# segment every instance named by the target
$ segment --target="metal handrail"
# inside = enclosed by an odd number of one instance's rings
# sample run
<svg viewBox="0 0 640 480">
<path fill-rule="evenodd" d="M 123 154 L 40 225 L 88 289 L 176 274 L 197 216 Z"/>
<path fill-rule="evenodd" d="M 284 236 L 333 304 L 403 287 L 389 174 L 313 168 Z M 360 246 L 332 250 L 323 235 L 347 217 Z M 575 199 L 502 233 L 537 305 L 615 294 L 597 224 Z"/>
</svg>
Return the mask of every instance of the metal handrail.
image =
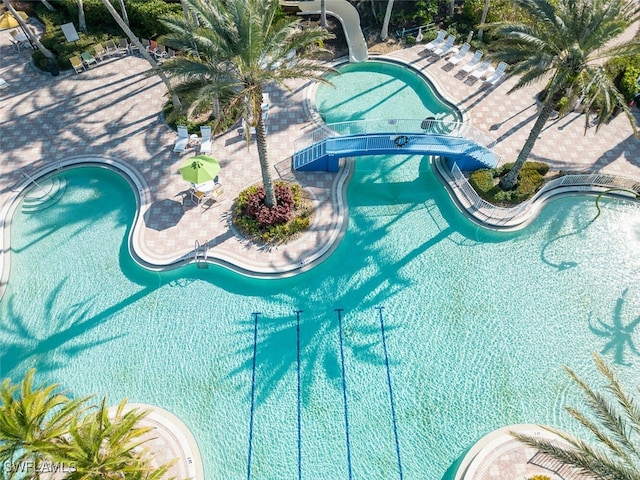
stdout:
<svg viewBox="0 0 640 480">
<path fill-rule="evenodd" d="M 451 173 L 455 184 L 463 196 L 460 200 L 468 207 L 479 213 L 488 220 L 497 220 L 504 224 L 514 220 L 529 208 L 539 198 L 551 190 L 562 187 L 584 187 L 585 191 L 593 187 L 606 188 L 619 188 L 640 193 L 640 182 L 627 178 L 597 173 L 593 174 L 574 174 L 564 175 L 548 182 L 533 196 L 528 200 L 514 207 L 505 208 L 494 205 L 482 198 L 470 184 L 456 163 L 451 167 Z"/>
<path fill-rule="evenodd" d="M 29 180 L 29 182 L 34 184 L 35 185 L 47 196 L 52 199 L 54 198 L 52 194 L 39 184 L 36 180 L 26 173 L 21 169 L 19 169 L 20 173 Z"/>
</svg>

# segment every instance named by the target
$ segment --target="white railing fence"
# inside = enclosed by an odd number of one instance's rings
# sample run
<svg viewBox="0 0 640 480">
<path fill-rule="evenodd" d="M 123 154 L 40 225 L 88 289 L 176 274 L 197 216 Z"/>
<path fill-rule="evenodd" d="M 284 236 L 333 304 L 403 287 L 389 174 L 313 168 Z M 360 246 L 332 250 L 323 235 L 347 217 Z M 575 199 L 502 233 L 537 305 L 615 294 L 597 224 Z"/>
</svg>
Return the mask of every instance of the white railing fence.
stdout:
<svg viewBox="0 0 640 480">
<path fill-rule="evenodd" d="M 455 184 L 463 198 L 459 198 L 467 208 L 471 208 L 487 220 L 491 220 L 500 224 L 507 223 L 515 219 L 528 209 L 530 205 L 547 192 L 557 188 L 566 187 L 584 187 L 585 192 L 595 187 L 607 189 L 617 189 L 636 192 L 640 196 L 640 182 L 627 178 L 601 174 L 574 174 L 564 175 L 548 182 L 530 199 L 517 206 L 509 208 L 500 207 L 492 204 L 481 198 L 468 181 L 455 162 L 450 171 Z"/>
</svg>

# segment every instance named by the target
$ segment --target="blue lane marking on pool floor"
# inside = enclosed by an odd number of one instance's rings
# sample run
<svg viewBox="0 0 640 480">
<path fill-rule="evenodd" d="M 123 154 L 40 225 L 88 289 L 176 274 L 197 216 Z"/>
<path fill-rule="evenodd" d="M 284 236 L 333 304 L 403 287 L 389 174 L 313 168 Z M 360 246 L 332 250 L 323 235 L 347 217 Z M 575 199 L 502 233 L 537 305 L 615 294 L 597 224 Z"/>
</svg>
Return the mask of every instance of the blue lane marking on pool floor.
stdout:
<svg viewBox="0 0 640 480">
<path fill-rule="evenodd" d="M 297 425 L 298 459 L 298 480 L 302 480 L 302 452 L 301 429 L 301 383 L 300 372 L 301 368 L 300 361 L 300 314 L 304 311 L 300 310 L 295 311 L 297 318 L 296 330 L 297 336 Z"/>
<path fill-rule="evenodd" d="M 352 471 L 351 452 L 349 430 L 348 410 L 347 391 L 346 376 L 344 358 L 343 342 L 342 313 L 343 309 L 335 309 L 338 317 L 339 331 L 339 342 L 342 372 L 343 401 L 344 407 L 345 430 L 348 471 L 348 478 L 352 480 Z"/>
<path fill-rule="evenodd" d="M 253 312 L 254 322 L 253 347 L 252 375 L 251 382 L 251 400 L 250 413 L 249 436 L 248 456 L 247 465 L 247 480 L 250 480 L 251 476 L 251 464 L 252 454 L 253 432 L 254 414 L 255 406 L 255 384 L 256 368 L 257 346 L 258 318 L 260 314 L 259 312 Z"/>
<path fill-rule="evenodd" d="M 403 480 L 403 474 L 400 449 L 397 425 L 395 409 L 395 405 L 392 385 L 389 362 L 388 352 L 386 342 L 383 314 L 382 311 L 384 307 L 376 307 L 379 313 L 382 343 L 387 376 L 387 380 L 393 426 L 394 435 L 398 466 L 398 471 L 400 480 Z"/>
</svg>

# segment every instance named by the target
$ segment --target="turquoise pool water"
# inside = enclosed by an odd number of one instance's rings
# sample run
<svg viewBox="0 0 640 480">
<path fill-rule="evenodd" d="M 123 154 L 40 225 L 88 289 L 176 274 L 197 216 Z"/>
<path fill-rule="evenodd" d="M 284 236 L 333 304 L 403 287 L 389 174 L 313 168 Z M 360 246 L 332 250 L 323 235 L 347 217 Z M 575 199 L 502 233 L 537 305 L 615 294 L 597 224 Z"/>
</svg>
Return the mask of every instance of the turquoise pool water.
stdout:
<svg viewBox="0 0 640 480">
<path fill-rule="evenodd" d="M 332 123 L 353 120 L 386 118 L 407 119 L 423 119 L 429 117 L 445 120 L 461 120 L 461 115 L 455 106 L 450 104 L 440 96 L 427 79 L 402 65 L 385 61 L 368 61 L 361 63 L 350 63 L 338 67 L 339 74 L 329 75 L 330 85 L 320 84 L 315 95 L 316 108 L 325 122 Z"/>
<path fill-rule="evenodd" d="M 640 209 L 636 203 L 604 199 L 598 220 L 593 198 L 573 197 L 553 201 L 533 224 L 517 234 L 488 232 L 471 225 L 457 212 L 423 156 L 359 157 L 348 189 L 349 223 L 344 240 L 327 261 L 300 276 L 279 280 L 251 280 L 217 267 L 199 271 L 194 265 L 160 275 L 137 267 L 127 253 L 127 238 L 135 207 L 134 193 L 126 181 L 105 169 L 81 168 L 61 172 L 69 186 L 58 204 L 30 215 L 18 209 L 12 223 L 11 277 L 0 307 L 0 377 L 18 378 L 31 367 L 38 367 L 38 381 L 57 381 L 77 395 L 94 394 L 158 405 L 180 416 L 197 436 L 208 479 L 380 479 L 441 479 L 470 445 L 491 430 L 513 423 L 536 422 L 574 430 L 562 408 L 579 401 L 561 368 L 566 364 L 593 380 L 591 352 L 601 352 L 619 367 L 625 385 L 639 385 L 638 357 L 630 347 L 640 333 L 627 327 L 640 312 Z"/>
</svg>

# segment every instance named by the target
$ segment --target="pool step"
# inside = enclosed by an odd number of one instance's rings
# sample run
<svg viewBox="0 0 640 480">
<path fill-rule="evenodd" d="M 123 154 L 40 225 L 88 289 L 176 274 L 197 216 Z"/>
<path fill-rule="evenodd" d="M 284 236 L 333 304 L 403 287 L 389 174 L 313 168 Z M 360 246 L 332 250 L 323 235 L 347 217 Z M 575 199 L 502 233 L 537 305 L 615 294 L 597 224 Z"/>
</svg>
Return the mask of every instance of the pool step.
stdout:
<svg viewBox="0 0 640 480">
<path fill-rule="evenodd" d="M 66 190 L 67 184 L 66 180 L 59 177 L 52 177 L 38 182 L 38 185 L 33 185 L 31 189 L 26 193 L 22 205 L 22 213 L 33 213 L 45 209 L 54 204 L 63 196 Z"/>
</svg>

